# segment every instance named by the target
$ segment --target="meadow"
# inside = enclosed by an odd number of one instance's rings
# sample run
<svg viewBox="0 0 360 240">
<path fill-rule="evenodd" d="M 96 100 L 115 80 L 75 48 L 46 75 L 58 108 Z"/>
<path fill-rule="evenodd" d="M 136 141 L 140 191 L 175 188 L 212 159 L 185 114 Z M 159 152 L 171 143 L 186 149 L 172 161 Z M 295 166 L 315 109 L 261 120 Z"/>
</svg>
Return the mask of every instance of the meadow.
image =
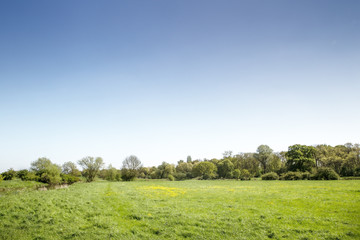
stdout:
<svg viewBox="0 0 360 240">
<path fill-rule="evenodd" d="M 197 181 L 193 180 L 172 182 L 151 180 L 151 181 L 117 182 L 100 181 L 89 183 L 76 183 L 65 189 L 42 191 L 33 190 L 19 191 L 0 191 L 0 239 L 186 239 L 350 239 L 360 239 L 360 180 L 336 181 L 241 181 L 229 180 Z M 0 186 L 7 183 L 3 181 Z"/>
</svg>

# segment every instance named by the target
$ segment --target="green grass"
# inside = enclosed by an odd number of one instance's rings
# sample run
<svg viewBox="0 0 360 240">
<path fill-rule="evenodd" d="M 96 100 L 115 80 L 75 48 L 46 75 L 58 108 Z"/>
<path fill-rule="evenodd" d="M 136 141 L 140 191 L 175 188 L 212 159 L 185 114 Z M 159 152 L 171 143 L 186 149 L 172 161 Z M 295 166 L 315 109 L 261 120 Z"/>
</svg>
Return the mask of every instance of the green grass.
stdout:
<svg viewBox="0 0 360 240">
<path fill-rule="evenodd" d="M 0 239 L 186 239 L 337 239 L 360 239 L 360 181 L 355 180 L 343 181 L 219 181 L 193 181 L 171 182 L 167 181 L 101 182 L 75 184 L 66 189 L 43 191 L 31 191 L 9 194 L 0 196 Z"/>
<path fill-rule="evenodd" d="M 1 193 L 14 192 L 18 192 L 31 190 L 35 190 L 39 188 L 40 187 L 47 186 L 47 184 L 37 182 L 33 181 L 22 181 L 19 179 L 13 179 L 15 180 L 8 181 L 4 181 L 0 182 L 0 195 L 1 197 Z"/>
</svg>

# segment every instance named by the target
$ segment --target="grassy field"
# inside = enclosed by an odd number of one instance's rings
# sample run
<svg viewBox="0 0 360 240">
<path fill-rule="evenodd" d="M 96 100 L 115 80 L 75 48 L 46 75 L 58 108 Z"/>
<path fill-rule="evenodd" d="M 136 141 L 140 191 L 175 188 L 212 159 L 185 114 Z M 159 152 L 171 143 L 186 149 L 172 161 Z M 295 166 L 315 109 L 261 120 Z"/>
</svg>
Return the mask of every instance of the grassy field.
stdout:
<svg viewBox="0 0 360 240">
<path fill-rule="evenodd" d="M 185 239 L 322 239 L 360 239 L 360 181 L 354 180 L 342 181 L 183 181 L 179 182 L 161 181 L 113 182 L 105 181 L 75 184 L 66 189 L 43 191 L 0 192 L 0 239 Z"/>
</svg>

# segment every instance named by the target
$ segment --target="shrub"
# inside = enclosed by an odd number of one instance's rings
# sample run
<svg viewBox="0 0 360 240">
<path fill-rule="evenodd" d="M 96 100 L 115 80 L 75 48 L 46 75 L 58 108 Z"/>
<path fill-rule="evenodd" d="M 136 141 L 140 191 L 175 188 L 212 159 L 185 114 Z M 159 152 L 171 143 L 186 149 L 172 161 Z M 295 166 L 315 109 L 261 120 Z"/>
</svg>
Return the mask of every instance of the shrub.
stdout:
<svg viewBox="0 0 360 240">
<path fill-rule="evenodd" d="M 251 175 L 249 171 L 247 169 L 243 169 L 241 170 L 241 174 L 240 176 L 241 180 L 249 180 L 251 179 Z"/>
<path fill-rule="evenodd" d="M 324 167 L 325 168 L 318 168 L 316 172 L 312 177 L 312 179 L 317 180 L 337 180 L 341 178 L 339 176 L 333 169 Z"/>
<path fill-rule="evenodd" d="M 23 181 L 38 181 L 39 179 L 34 172 L 29 171 L 25 169 L 23 170 L 21 170 L 17 172 L 17 177 L 21 179 Z"/>
<path fill-rule="evenodd" d="M 119 169 L 116 174 L 115 179 L 117 181 L 121 181 L 121 174 Z"/>
<path fill-rule="evenodd" d="M 16 171 L 11 168 L 12 169 L 7 170 L 9 171 L 4 172 L 1 174 L 4 180 L 12 180 L 16 175 Z"/>
<path fill-rule="evenodd" d="M 121 177 L 123 181 L 131 181 L 135 180 L 135 179 L 137 175 L 137 171 L 135 170 L 124 168 L 121 171 Z"/>
<path fill-rule="evenodd" d="M 261 176 L 262 180 L 278 180 L 279 178 L 278 174 L 274 172 L 271 172 L 267 173 Z"/>
<path fill-rule="evenodd" d="M 290 171 L 282 175 L 280 179 L 283 180 L 301 180 L 302 178 L 302 173 L 300 172 L 294 172 Z"/>
<path fill-rule="evenodd" d="M 233 172 L 233 174 L 232 174 L 234 178 L 238 180 L 239 178 L 240 180 L 241 171 L 239 169 L 235 169 Z"/>
<path fill-rule="evenodd" d="M 176 179 L 177 180 L 185 180 L 187 177 L 186 173 L 180 172 L 176 172 L 174 175 L 174 176 Z"/>
<path fill-rule="evenodd" d="M 29 172 L 28 170 L 24 169 L 25 170 L 21 170 L 17 172 L 17 177 L 21 179 L 22 181 L 26 181 L 27 180 L 27 176 Z"/>
<path fill-rule="evenodd" d="M 302 175 L 302 179 L 305 180 L 309 180 L 311 176 L 311 174 L 310 173 L 306 171 L 307 172 L 303 172 Z"/>
<path fill-rule="evenodd" d="M 168 177 L 169 181 L 174 181 L 175 179 L 173 175 L 169 174 Z"/>
<path fill-rule="evenodd" d="M 1 174 L 0 177 L 0 183 L 3 179 L 3 178 Z"/>
<path fill-rule="evenodd" d="M 80 180 L 80 178 L 78 177 L 67 174 L 61 174 L 62 182 L 62 183 L 71 184 L 76 183 L 74 182 L 79 182 Z"/>
</svg>

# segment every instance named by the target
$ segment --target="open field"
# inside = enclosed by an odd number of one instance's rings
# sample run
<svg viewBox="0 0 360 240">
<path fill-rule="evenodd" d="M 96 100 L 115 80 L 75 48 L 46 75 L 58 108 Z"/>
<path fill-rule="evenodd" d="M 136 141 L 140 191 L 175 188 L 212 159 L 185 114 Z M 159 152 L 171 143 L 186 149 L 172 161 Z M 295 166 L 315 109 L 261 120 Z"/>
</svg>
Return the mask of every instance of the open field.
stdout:
<svg viewBox="0 0 360 240">
<path fill-rule="evenodd" d="M 360 180 L 340 181 L 219 181 L 184 181 L 180 182 L 160 181 L 112 182 L 103 181 L 86 184 L 75 184 L 66 189 L 44 191 L 0 192 L 0 239 L 184 239 L 308 239 L 360 239 Z"/>
</svg>

